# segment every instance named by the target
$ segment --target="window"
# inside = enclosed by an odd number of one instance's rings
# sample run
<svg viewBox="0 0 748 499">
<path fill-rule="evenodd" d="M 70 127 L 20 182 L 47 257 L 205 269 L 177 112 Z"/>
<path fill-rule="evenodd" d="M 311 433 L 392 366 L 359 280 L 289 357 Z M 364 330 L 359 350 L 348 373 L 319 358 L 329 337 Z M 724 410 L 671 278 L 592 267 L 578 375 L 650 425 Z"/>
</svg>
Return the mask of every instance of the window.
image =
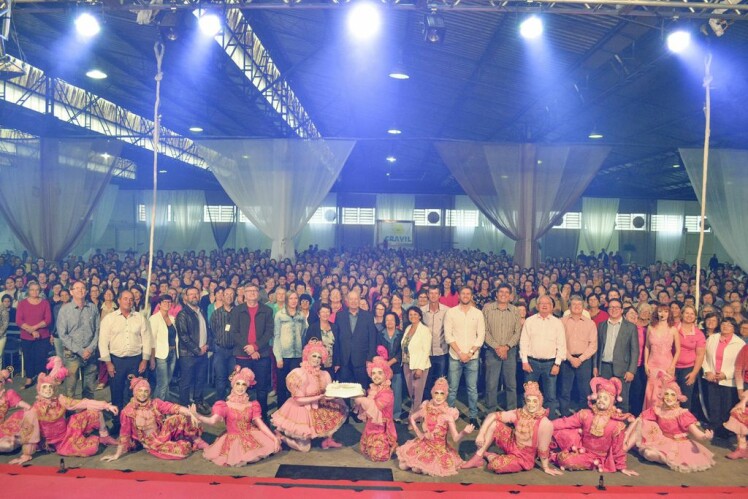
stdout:
<svg viewBox="0 0 748 499">
<path fill-rule="evenodd" d="M 567 212 L 563 217 L 560 224 L 552 227 L 554 229 L 581 229 L 581 222 L 582 216 L 581 212 Z"/>
<path fill-rule="evenodd" d="M 616 215 L 615 230 L 622 231 L 646 231 L 647 227 L 646 222 L 647 218 L 646 214 L 640 213 L 619 213 Z M 641 222 L 641 228 L 635 225 Z"/>
<path fill-rule="evenodd" d="M 342 224 L 347 225 L 375 225 L 375 208 L 360 208 L 344 207 L 342 210 Z"/>
<path fill-rule="evenodd" d="M 150 212 L 146 213 L 146 204 L 139 204 L 137 208 L 137 222 L 146 222 L 146 216 L 150 218 Z M 167 222 L 173 222 L 172 207 L 169 203 L 167 206 Z"/>
<path fill-rule="evenodd" d="M 307 224 L 336 224 L 337 220 L 337 212 L 335 206 L 320 206 L 315 212 L 309 220 Z"/>
<path fill-rule="evenodd" d="M 700 229 L 700 216 L 685 216 L 685 225 L 687 232 L 692 233 L 698 233 Z M 711 228 L 708 224 L 708 220 L 705 216 L 706 225 L 704 233 L 708 233 L 711 232 Z"/>
<path fill-rule="evenodd" d="M 413 214 L 413 220 L 415 226 L 440 226 L 441 222 L 442 214 L 441 209 L 433 208 L 427 209 L 414 209 Z M 430 222 L 428 218 L 433 211 L 440 216 L 436 222 Z"/>
<path fill-rule="evenodd" d="M 479 210 L 445 210 L 445 226 L 454 227 L 478 227 L 479 214 Z"/>
<path fill-rule="evenodd" d="M 235 221 L 236 207 L 232 205 L 206 205 L 204 208 L 204 222 L 211 222 L 211 218 L 214 222 L 230 223 Z"/>
<path fill-rule="evenodd" d="M 651 232 L 667 232 L 669 233 L 682 232 L 683 228 L 683 217 L 676 215 L 651 215 Z"/>
</svg>

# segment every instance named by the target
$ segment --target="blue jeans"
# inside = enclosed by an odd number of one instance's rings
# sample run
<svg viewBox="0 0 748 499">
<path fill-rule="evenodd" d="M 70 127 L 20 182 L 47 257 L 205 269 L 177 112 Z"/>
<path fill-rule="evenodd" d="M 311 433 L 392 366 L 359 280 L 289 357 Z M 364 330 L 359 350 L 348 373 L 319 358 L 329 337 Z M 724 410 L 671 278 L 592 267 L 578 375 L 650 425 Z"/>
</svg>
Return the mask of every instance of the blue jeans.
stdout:
<svg viewBox="0 0 748 499">
<path fill-rule="evenodd" d="M 229 384 L 228 377 L 233 371 L 236 364 L 236 359 L 233 354 L 233 348 L 226 348 L 216 345 L 213 354 L 213 368 L 215 377 L 216 397 L 217 400 L 223 400 L 228 396 L 229 390 Z"/>
<path fill-rule="evenodd" d="M 403 386 L 403 376 L 402 372 L 398 373 L 394 373 L 391 382 L 391 387 L 393 391 L 394 397 L 394 401 L 393 418 L 398 420 L 402 412 Z"/>
<path fill-rule="evenodd" d="M 156 359 L 156 387 L 154 397 L 165 401 L 168 400 L 169 391 L 169 387 L 176 365 L 176 354 L 175 350 L 170 350 L 166 359 Z"/>
<path fill-rule="evenodd" d="M 423 400 L 427 400 L 431 399 L 431 391 L 436 380 L 441 377 L 448 375 L 448 364 L 449 354 L 444 354 L 442 355 L 434 355 L 430 356 L 431 366 L 429 370 L 429 376 L 425 388 L 423 396 Z"/>
<path fill-rule="evenodd" d="M 64 381 L 63 388 L 63 393 L 68 397 L 73 398 L 77 387 L 78 377 L 78 371 L 81 370 L 82 380 L 82 387 L 81 398 L 88 399 L 93 399 L 98 377 L 98 357 L 94 354 L 86 361 L 80 356 L 64 348 L 63 360 L 64 366 L 68 370 L 68 374 Z"/>
<path fill-rule="evenodd" d="M 448 405 L 454 406 L 461 378 L 464 371 L 468 397 L 469 418 L 477 418 L 478 414 L 477 406 L 478 398 L 478 392 L 477 387 L 479 363 L 479 359 L 473 359 L 465 363 L 450 357 L 449 362 L 448 378 L 449 386 Z"/>
<path fill-rule="evenodd" d="M 532 373 L 525 373 L 526 381 L 534 381 L 540 383 L 544 400 L 544 406 L 549 409 L 549 419 L 555 419 L 558 406 L 558 402 L 556 398 L 556 386 L 557 376 L 553 376 L 549 373 L 554 365 L 554 359 L 540 361 L 529 357 L 528 361 L 532 369 Z"/>
</svg>

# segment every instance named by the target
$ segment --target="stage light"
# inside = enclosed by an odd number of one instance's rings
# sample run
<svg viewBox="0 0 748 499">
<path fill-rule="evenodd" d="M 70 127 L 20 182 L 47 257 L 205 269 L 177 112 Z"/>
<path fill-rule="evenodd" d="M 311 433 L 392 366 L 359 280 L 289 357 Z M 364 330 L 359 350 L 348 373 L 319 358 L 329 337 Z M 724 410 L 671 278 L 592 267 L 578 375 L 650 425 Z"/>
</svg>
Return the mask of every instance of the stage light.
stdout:
<svg viewBox="0 0 748 499">
<path fill-rule="evenodd" d="M 160 174 L 164 174 L 168 173 L 168 170 L 162 169 L 161 169 L 157 172 Z"/>
<path fill-rule="evenodd" d="M 380 11 L 374 4 L 363 2 L 353 5 L 348 15 L 347 24 L 350 34 L 355 38 L 362 40 L 368 39 L 375 35 L 380 30 L 381 20 Z"/>
<path fill-rule="evenodd" d="M 429 43 L 443 43 L 446 33 L 446 28 L 443 17 L 435 13 L 430 13 L 425 15 L 423 32 L 424 40 Z"/>
<path fill-rule="evenodd" d="M 200 133 L 204 131 L 203 128 L 197 126 L 193 126 L 189 128 L 189 131 L 195 133 Z"/>
<path fill-rule="evenodd" d="M 390 163 L 394 163 L 398 160 L 397 159 L 394 155 L 389 155 L 386 157 L 386 161 Z"/>
<path fill-rule="evenodd" d="M 92 37 L 98 34 L 101 28 L 97 18 L 93 15 L 87 12 L 83 12 L 77 16 L 74 23 L 78 34 L 86 38 Z"/>
<path fill-rule="evenodd" d="M 593 128 L 593 130 L 589 133 L 588 138 L 593 140 L 602 139 L 604 136 L 601 132 Z"/>
<path fill-rule="evenodd" d="M 93 69 L 86 72 L 86 76 L 92 79 L 98 80 L 105 79 L 109 76 L 104 72 L 98 69 Z"/>
<path fill-rule="evenodd" d="M 691 33 L 687 31 L 683 30 L 677 30 L 670 33 L 667 37 L 667 45 L 669 50 L 674 53 L 678 54 L 682 53 L 687 50 L 691 43 Z"/>
<path fill-rule="evenodd" d="M 403 132 L 402 131 L 399 127 L 395 126 L 391 126 L 387 131 L 388 134 L 393 135 L 399 135 Z"/>
<path fill-rule="evenodd" d="M 220 17 L 214 12 L 201 9 L 196 9 L 193 13 L 198 19 L 198 26 L 203 34 L 208 37 L 214 37 L 221 31 L 222 25 Z"/>
<path fill-rule="evenodd" d="M 539 38 L 543 32 L 543 25 L 542 21 L 539 17 L 535 16 L 531 16 L 524 20 L 520 25 L 520 33 L 523 38 L 530 40 Z"/>
<path fill-rule="evenodd" d="M 410 78 L 409 74 L 405 69 L 403 63 L 397 63 L 392 69 L 389 73 L 389 77 L 394 79 L 401 80 L 406 80 Z"/>
</svg>

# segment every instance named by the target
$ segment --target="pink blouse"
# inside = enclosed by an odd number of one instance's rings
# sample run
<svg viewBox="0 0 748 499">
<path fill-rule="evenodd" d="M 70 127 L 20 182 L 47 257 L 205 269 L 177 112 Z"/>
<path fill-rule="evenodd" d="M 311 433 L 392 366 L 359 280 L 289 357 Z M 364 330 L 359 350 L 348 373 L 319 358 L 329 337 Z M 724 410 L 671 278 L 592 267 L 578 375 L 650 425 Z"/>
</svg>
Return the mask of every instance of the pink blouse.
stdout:
<svg viewBox="0 0 748 499">
<path fill-rule="evenodd" d="M 676 363 L 676 368 L 690 368 L 695 365 L 696 357 L 696 350 L 700 348 L 705 349 L 706 341 L 704 334 L 701 330 L 694 326 L 693 334 L 684 334 L 682 326 L 678 328 L 680 337 L 681 350 L 680 355 Z"/>
</svg>

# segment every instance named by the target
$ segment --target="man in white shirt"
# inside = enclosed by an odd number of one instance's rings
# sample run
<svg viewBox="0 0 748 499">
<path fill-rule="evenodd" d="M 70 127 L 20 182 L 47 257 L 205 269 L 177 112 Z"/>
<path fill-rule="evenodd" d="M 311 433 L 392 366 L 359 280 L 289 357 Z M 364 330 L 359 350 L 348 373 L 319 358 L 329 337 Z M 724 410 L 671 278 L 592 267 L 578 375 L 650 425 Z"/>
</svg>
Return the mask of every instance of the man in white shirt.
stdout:
<svg viewBox="0 0 748 499">
<path fill-rule="evenodd" d="M 477 387 L 480 350 L 484 343 L 485 337 L 485 321 L 482 313 L 472 303 L 472 291 L 469 287 L 465 286 L 459 290 L 459 305 L 446 311 L 444 322 L 445 341 L 449 344 L 449 369 L 448 374 L 449 388 L 448 405 L 454 406 L 461 378 L 464 372 L 468 395 L 469 423 L 479 427 L 477 404 L 478 400 L 478 392 Z"/>
<path fill-rule="evenodd" d="M 425 306 L 421 306 L 421 310 L 423 314 L 423 323 L 430 329 L 432 336 L 432 347 L 430 359 L 431 367 L 429 370 L 429 377 L 424 392 L 424 400 L 430 399 L 431 389 L 437 379 L 447 375 L 448 369 L 448 346 L 444 334 L 444 320 L 448 308 L 440 302 L 441 292 L 438 286 L 430 286 L 427 291 L 428 301 Z"/>
<path fill-rule="evenodd" d="M 143 315 L 132 311 L 134 299 L 132 292 L 123 289 L 118 299 L 119 309 L 107 315 L 101 322 L 98 346 L 101 360 L 105 362 L 111 380 L 110 384 L 112 404 L 121 410 L 129 399 L 129 374 L 141 375 L 145 372 L 153 346 L 152 338 L 148 322 Z M 114 427 L 118 429 L 118 421 L 115 417 Z"/>
<path fill-rule="evenodd" d="M 520 339 L 520 355 L 525 376 L 525 381 L 535 381 L 541 383 L 545 404 L 550 412 L 548 417 L 552 419 L 556 418 L 558 402 L 556 396 L 556 383 L 561 364 L 566 357 L 566 347 L 565 330 L 561 320 L 552 315 L 554 303 L 551 297 L 546 294 L 537 299 L 538 313 L 525 320 Z"/>
</svg>

